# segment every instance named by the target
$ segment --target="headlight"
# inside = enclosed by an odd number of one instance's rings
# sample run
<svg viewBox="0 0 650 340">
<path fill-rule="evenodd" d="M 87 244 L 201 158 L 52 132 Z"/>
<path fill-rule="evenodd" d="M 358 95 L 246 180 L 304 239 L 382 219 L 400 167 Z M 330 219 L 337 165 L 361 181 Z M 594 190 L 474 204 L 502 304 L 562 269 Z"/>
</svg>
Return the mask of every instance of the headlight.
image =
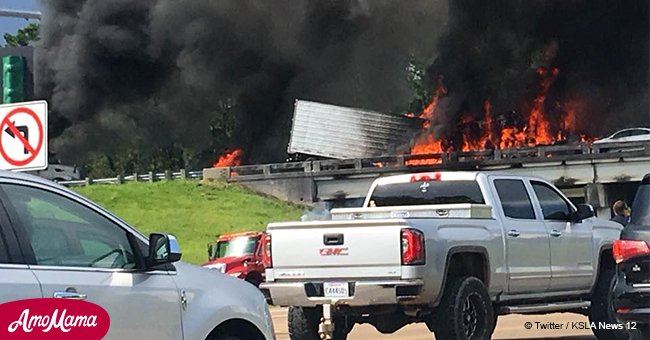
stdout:
<svg viewBox="0 0 650 340">
<path fill-rule="evenodd" d="M 217 270 L 222 273 L 225 273 L 226 271 L 226 264 L 218 263 L 216 264 L 210 264 L 203 267 L 210 269 Z"/>
</svg>

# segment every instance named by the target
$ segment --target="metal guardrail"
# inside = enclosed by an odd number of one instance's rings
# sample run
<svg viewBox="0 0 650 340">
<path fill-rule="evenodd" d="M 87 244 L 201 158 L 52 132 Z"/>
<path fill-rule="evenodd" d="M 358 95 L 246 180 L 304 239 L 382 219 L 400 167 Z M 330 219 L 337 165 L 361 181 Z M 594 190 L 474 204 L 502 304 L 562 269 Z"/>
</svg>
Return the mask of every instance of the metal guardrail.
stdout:
<svg viewBox="0 0 650 340">
<path fill-rule="evenodd" d="M 151 182 L 163 180 L 186 179 L 203 179 L 203 171 L 188 171 L 182 170 L 174 172 L 168 169 L 167 171 L 160 173 L 149 172 L 144 174 L 140 174 L 136 173 L 132 175 L 111 177 L 112 178 L 106 178 L 96 179 L 88 178 L 81 180 L 62 181 L 58 183 L 67 186 L 83 186 L 95 184 L 122 184 L 126 182 Z"/>
<path fill-rule="evenodd" d="M 206 169 L 204 175 L 205 179 L 225 179 L 229 181 L 250 181 L 266 179 L 277 179 L 320 176 L 340 176 L 386 173 L 398 171 L 405 171 L 456 170 L 474 170 L 490 167 L 516 167 L 525 164 L 535 164 L 555 162 L 559 164 L 574 161 L 583 161 L 592 162 L 636 158 L 650 158 L 650 142 L 638 143 L 611 143 L 604 145 L 577 144 L 544 146 L 511 149 L 462 152 L 451 152 L 422 155 L 402 155 L 379 157 L 369 159 L 321 160 L 311 160 L 296 162 L 237 166 L 213 169 Z"/>
<path fill-rule="evenodd" d="M 641 142 L 637 143 L 611 143 L 600 145 L 579 144 L 544 146 L 512 149 L 463 152 L 451 152 L 423 155 L 402 155 L 379 157 L 368 159 L 330 159 L 295 162 L 248 165 L 208 169 L 204 170 L 217 172 L 208 176 L 212 179 L 217 178 L 235 182 L 251 180 L 291 178 L 311 176 L 336 176 L 374 174 L 406 170 L 413 171 L 437 170 L 438 169 L 469 170 L 493 166 L 519 166 L 523 164 L 558 162 L 616 160 L 634 158 L 650 158 L 650 142 Z M 167 171 L 160 173 L 153 172 L 108 178 L 96 179 L 87 178 L 83 180 L 63 181 L 59 183 L 68 186 L 79 186 L 97 184 L 120 184 L 132 181 L 152 182 L 162 180 L 187 179 L 204 179 L 204 171 Z"/>
</svg>

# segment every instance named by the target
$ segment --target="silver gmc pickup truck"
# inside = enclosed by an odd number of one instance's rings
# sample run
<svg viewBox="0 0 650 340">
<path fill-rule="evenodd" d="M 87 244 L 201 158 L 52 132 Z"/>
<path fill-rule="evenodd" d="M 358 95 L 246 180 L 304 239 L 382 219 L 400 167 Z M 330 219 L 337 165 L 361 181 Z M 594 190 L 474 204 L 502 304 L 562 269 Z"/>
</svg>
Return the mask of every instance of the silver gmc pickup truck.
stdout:
<svg viewBox="0 0 650 340">
<path fill-rule="evenodd" d="M 345 339 L 355 324 L 369 323 L 382 333 L 392 333 L 409 323 L 424 322 L 438 339 L 489 339 L 494 329 L 498 315 L 510 314 L 549 313 L 563 311 L 587 314 L 596 327 L 592 329 L 599 339 L 616 339 L 625 335 L 604 325 L 615 323 L 606 301 L 615 267 L 611 252 L 612 242 L 618 238 L 622 228 L 619 224 L 595 218 L 592 207 L 584 204 L 575 206 L 553 185 L 539 178 L 476 172 L 432 172 L 379 178 L 373 183 L 362 208 L 332 209 L 331 220 L 272 223 L 266 228 L 269 234 L 264 249 L 267 281 L 260 286 L 272 304 L 289 307 L 289 333 L 292 340 Z"/>
</svg>

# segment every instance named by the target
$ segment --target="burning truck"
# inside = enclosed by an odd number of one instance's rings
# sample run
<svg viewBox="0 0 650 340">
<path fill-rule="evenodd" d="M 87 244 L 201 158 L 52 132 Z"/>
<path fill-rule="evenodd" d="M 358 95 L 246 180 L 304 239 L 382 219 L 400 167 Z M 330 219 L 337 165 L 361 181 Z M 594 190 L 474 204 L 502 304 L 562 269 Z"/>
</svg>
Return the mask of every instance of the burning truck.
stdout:
<svg viewBox="0 0 650 340">
<path fill-rule="evenodd" d="M 441 122 L 439 118 L 442 102 L 449 92 L 440 76 L 430 102 L 417 114 L 391 115 L 360 109 L 344 107 L 302 100 L 296 100 L 288 149 L 288 153 L 296 159 L 310 158 L 361 159 L 400 154 L 422 155 L 447 153 L 453 151 L 468 152 L 501 149 L 520 148 L 571 143 L 586 143 L 592 140 L 578 129 L 577 116 L 582 107 L 579 102 L 553 103 L 548 110 L 547 96 L 560 71 L 556 68 L 539 67 L 536 72 L 539 81 L 537 93 L 527 106 L 528 112 L 514 110 L 493 114 L 490 99 L 485 99 L 482 112 L 460 111 L 451 122 Z M 409 160 L 408 165 L 432 164 L 440 161 L 435 159 Z M 445 128 L 442 133 L 436 128 L 443 124 Z"/>
<path fill-rule="evenodd" d="M 314 158 L 361 159 L 396 154 L 396 146 L 407 144 L 411 136 L 417 131 L 423 120 L 413 117 L 387 114 L 363 109 L 345 107 L 304 100 L 296 100 L 294 110 L 291 133 L 287 151 L 295 160 Z"/>
</svg>

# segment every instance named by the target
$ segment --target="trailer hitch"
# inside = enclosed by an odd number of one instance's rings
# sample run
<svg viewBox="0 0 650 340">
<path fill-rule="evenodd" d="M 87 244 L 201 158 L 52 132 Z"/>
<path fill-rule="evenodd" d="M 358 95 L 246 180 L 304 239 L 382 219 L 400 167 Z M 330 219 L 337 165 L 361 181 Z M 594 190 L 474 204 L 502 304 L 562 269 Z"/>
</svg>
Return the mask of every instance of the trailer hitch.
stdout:
<svg viewBox="0 0 650 340">
<path fill-rule="evenodd" d="M 325 304 L 321 307 L 323 308 L 321 321 L 319 325 L 319 334 L 321 340 L 333 340 L 334 326 L 335 326 L 332 321 L 331 313 L 331 309 L 332 305 L 328 304 Z"/>
</svg>

